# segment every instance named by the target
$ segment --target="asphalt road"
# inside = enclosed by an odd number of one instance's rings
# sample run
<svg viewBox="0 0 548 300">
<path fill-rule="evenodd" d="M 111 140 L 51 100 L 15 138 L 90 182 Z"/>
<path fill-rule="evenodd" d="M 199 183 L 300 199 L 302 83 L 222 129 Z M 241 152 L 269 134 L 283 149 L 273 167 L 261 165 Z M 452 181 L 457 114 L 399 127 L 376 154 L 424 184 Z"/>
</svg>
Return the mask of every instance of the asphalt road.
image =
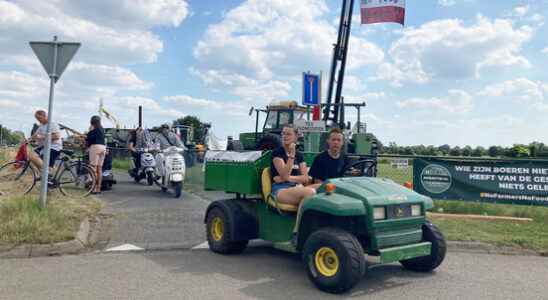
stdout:
<svg viewBox="0 0 548 300">
<path fill-rule="evenodd" d="M 444 263 L 435 273 L 421 274 L 403 270 L 399 264 L 381 265 L 374 266 L 357 286 L 347 294 L 336 296 L 319 292 L 309 281 L 298 257 L 263 247 L 247 249 L 243 254 L 235 256 L 221 256 L 205 250 L 160 251 L 117 254 L 110 253 L 30 259 L 5 259 L 0 261 L 0 299 L 230 299 L 440 299 L 548 299 L 548 259 L 543 257 L 507 256 L 460 253 L 449 253 Z"/>
<path fill-rule="evenodd" d="M 117 173 L 116 178 L 118 182 L 111 191 L 104 192 L 100 197 L 105 203 L 103 214 L 109 216 L 106 220 L 100 239 L 100 248 L 108 249 L 125 244 L 130 244 L 143 249 L 158 249 L 189 248 L 205 241 L 205 234 L 203 220 L 208 201 L 189 193 L 185 193 L 178 199 L 174 198 L 172 190 L 164 194 L 157 185 L 149 186 L 143 183 L 137 184 L 125 173 Z"/>
</svg>

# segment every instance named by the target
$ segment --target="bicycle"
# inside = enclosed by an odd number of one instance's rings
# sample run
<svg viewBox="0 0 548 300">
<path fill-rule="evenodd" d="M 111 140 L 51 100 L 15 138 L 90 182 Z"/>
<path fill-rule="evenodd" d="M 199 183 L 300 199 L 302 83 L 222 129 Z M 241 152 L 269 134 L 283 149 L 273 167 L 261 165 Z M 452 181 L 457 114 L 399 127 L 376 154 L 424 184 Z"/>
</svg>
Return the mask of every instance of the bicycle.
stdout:
<svg viewBox="0 0 548 300">
<path fill-rule="evenodd" d="M 83 156 L 75 156 L 74 151 L 68 150 L 61 150 L 61 154 L 55 161 L 57 166 L 53 174 L 48 180 L 48 184 L 50 188 L 58 188 L 63 195 L 76 198 L 82 198 L 87 196 L 95 189 L 95 173 L 91 166 L 83 161 Z M 11 161 L 0 167 L 0 190 L 6 186 L 18 191 L 23 191 L 23 194 L 27 194 L 33 189 L 37 182 L 41 180 L 36 169 L 31 163 L 27 155 L 24 159 Z"/>
</svg>

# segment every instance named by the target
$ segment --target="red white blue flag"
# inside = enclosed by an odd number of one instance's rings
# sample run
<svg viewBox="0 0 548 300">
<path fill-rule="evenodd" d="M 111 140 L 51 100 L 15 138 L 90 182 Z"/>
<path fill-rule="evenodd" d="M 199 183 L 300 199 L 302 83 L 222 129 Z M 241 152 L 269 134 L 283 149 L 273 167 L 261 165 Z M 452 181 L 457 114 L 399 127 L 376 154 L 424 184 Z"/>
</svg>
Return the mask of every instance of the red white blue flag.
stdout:
<svg viewBox="0 0 548 300">
<path fill-rule="evenodd" d="M 361 24 L 367 24 L 389 22 L 394 22 L 399 24 L 404 25 L 405 15 L 405 0 L 361 0 Z"/>
</svg>

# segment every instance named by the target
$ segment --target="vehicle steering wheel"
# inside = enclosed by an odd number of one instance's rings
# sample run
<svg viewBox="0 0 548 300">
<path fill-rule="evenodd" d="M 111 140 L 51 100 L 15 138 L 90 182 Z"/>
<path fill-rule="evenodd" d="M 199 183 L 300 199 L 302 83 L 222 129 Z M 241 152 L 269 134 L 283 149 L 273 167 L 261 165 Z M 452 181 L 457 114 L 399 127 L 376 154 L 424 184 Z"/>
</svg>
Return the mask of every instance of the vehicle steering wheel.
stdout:
<svg viewBox="0 0 548 300">
<path fill-rule="evenodd" d="M 359 160 L 347 165 L 343 171 L 343 177 L 355 177 L 372 176 L 376 176 L 376 171 L 377 161 L 372 159 L 362 159 L 364 160 Z"/>
</svg>

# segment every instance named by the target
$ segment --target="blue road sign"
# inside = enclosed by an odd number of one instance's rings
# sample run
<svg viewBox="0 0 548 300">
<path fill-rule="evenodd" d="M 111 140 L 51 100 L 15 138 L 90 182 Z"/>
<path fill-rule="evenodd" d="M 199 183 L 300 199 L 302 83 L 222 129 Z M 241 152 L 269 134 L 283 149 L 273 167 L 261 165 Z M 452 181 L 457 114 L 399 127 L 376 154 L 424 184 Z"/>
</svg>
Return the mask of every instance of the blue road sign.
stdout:
<svg viewBox="0 0 548 300">
<path fill-rule="evenodd" d="M 319 105 L 321 96 L 321 76 L 307 73 L 303 73 L 303 105 Z"/>
</svg>

